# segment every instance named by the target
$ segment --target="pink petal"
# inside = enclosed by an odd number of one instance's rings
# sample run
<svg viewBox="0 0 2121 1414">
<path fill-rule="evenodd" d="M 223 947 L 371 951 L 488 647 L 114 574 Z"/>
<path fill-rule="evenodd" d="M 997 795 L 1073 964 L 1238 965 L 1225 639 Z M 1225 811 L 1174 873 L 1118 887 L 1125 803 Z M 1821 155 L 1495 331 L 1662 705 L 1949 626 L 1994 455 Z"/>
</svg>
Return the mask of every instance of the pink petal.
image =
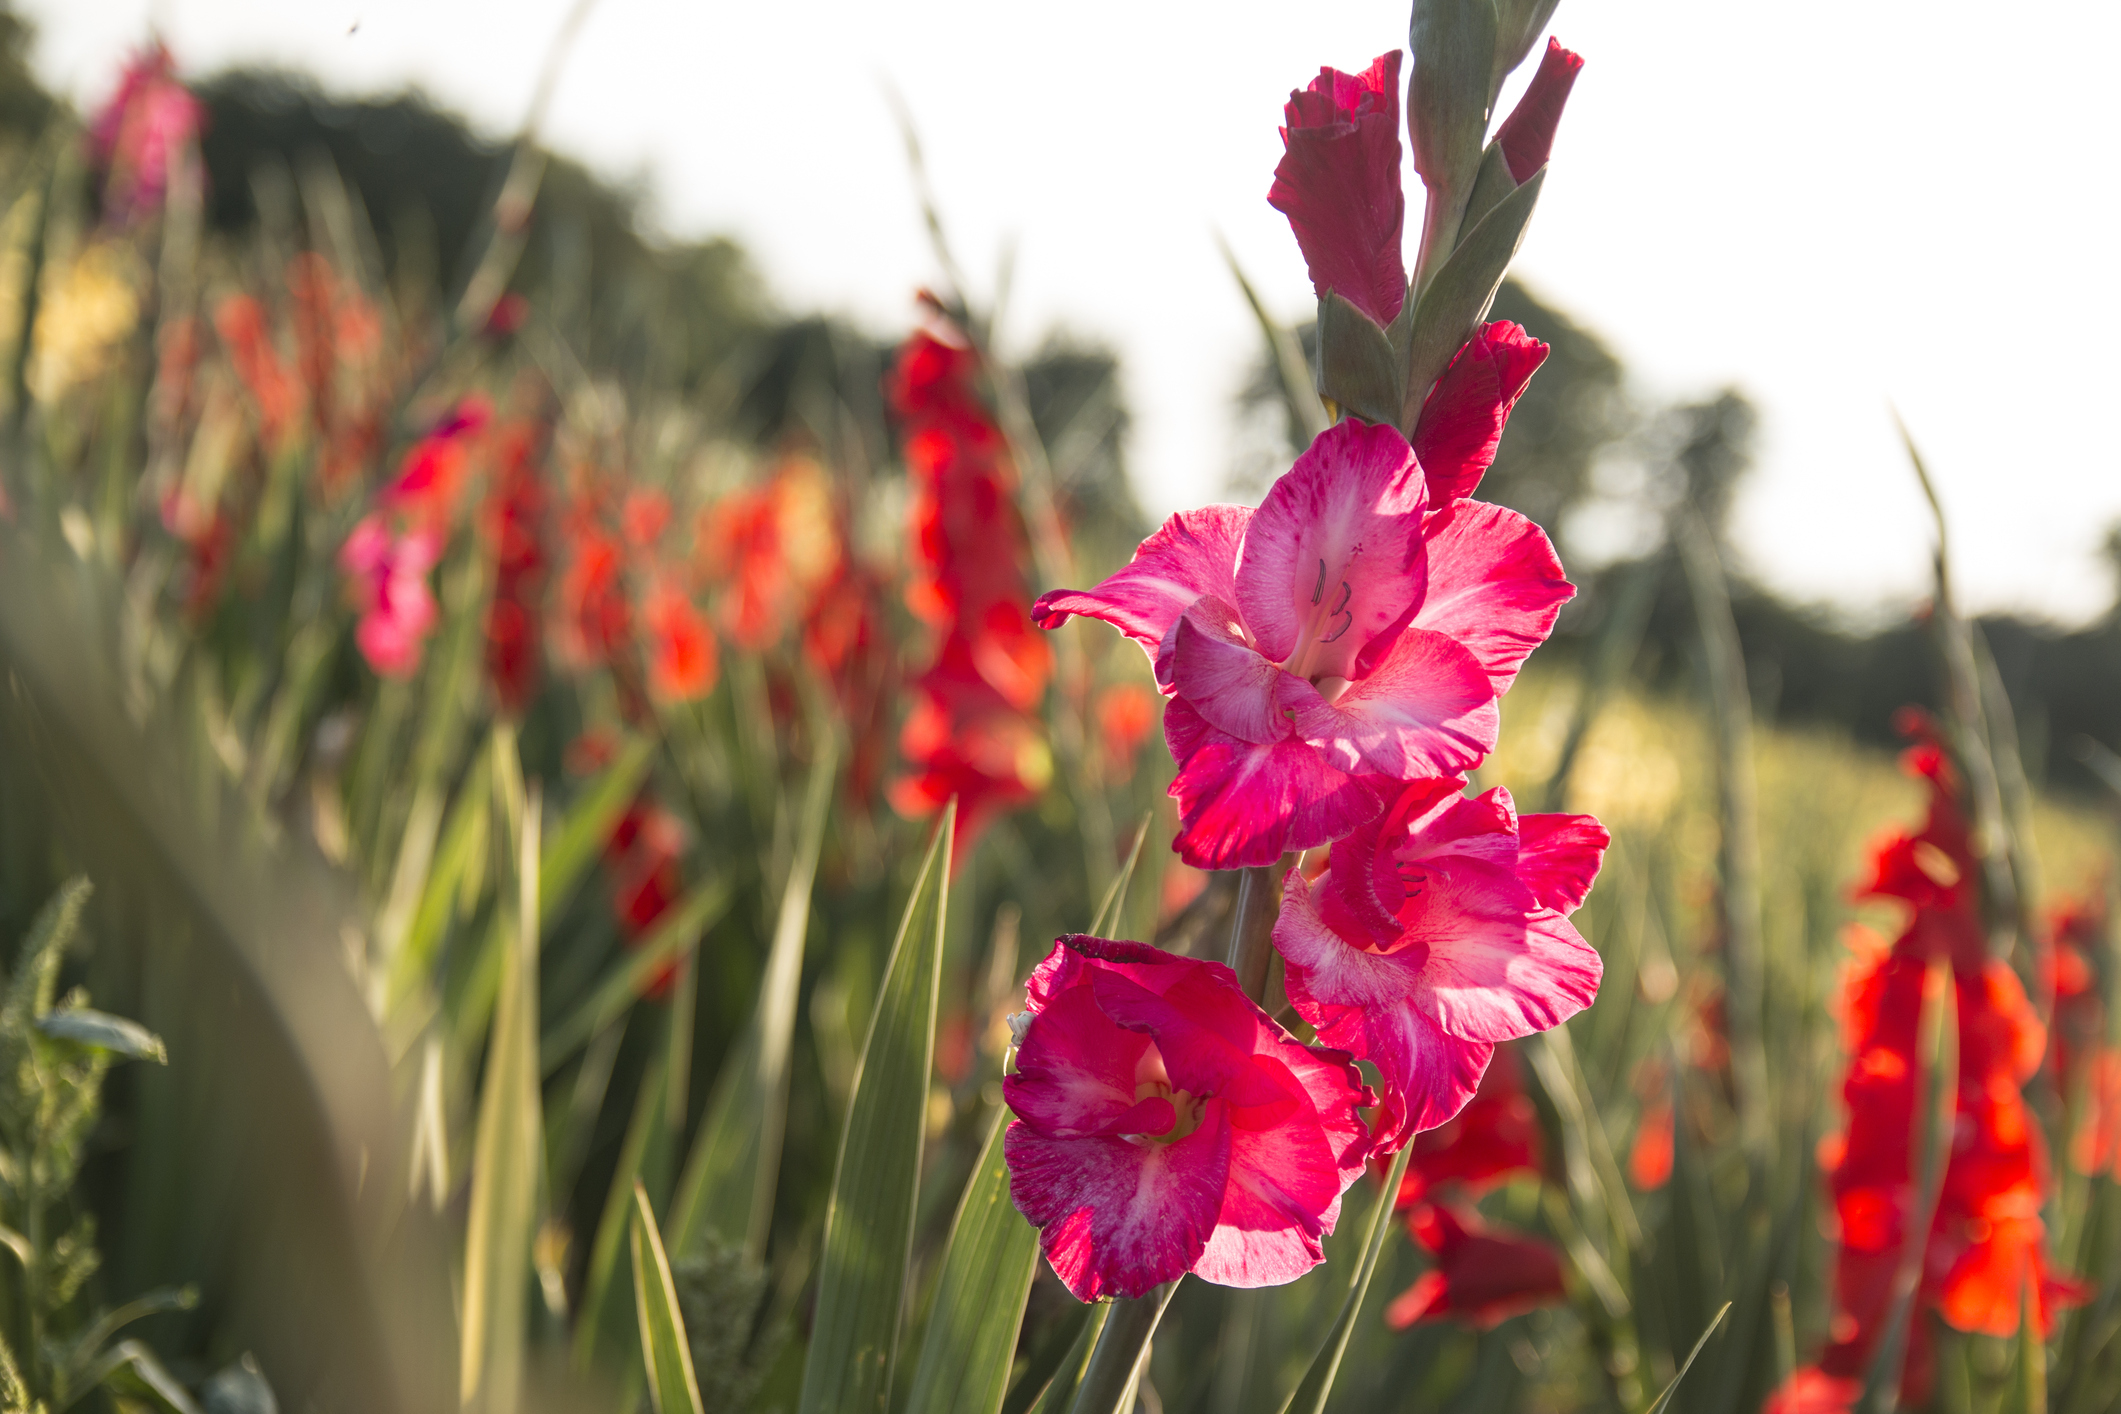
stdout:
<svg viewBox="0 0 2121 1414">
<path fill-rule="evenodd" d="M 1336 1222 L 1344 1182 L 1325 1137 L 1315 1124 L 1292 1123 L 1261 1131 L 1234 1130 L 1228 1179 L 1216 1227 L 1193 1271 L 1198 1277 L 1225 1285 L 1250 1288 L 1287 1283 L 1324 1259 L 1320 1239 Z"/>
<path fill-rule="evenodd" d="M 1393 427 L 1367 425 L 1351 418 L 1325 430 L 1272 487 L 1247 528 L 1238 564 L 1235 601 L 1262 654 L 1304 677 L 1354 677 L 1356 658 L 1372 639 L 1400 620 L 1418 601 L 1422 586 L 1420 520 L 1426 502 L 1422 475 L 1407 444 Z M 1301 661 L 1289 661 L 1302 645 Z"/>
<path fill-rule="evenodd" d="M 1443 633 L 1467 647 L 1486 670 L 1497 694 L 1507 690 L 1526 657 L 1549 636 L 1562 606 L 1575 594 L 1547 537 L 1536 524 L 1517 512 L 1487 502 L 1460 501 L 1428 520 L 1427 589 L 1412 622 L 1415 627 Z"/>
<path fill-rule="evenodd" d="M 1593 885 L 1611 836 L 1595 818 L 1587 815 L 1533 814 L 1518 818 L 1519 843 L 1518 874 L 1542 906 L 1567 916 L 1581 905 Z"/>
<path fill-rule="evenodd" d="M 1277 685 L 1289 675 L 1242 640 L 1242 626 L 1231 621 L 1221 601 L 1204 599 L 1179 620 L 1171 645 L 1169 683 L 1209 724 L 1246 742 L 1262 744 L 1276 742 L 1292 734 L 1291 722 L 1276 705 Z"/>
<path fill-rule="evenodd" d="M 1518 105 L 1497 129 L 1495 141 L 1502 150 L 1515 182 L 1522 184 L 1547 163 L 1551 146 L 1566 100 L 1584 60 L 1576 54 L 1561 47 L 1557 39 L 1551 37 L 1539 67 Z"/>
<path fill-rule="evenodd" d="M 1526 384 L 1550 350 L 1509 320 L 1486 325 L 1463 344 L 1425 399 L 1411 443 L 1423 469 L 1434 512 L 1473 494 L 1486 470 L 1491 466 L 1508 416 Z"/>
<path fill-rule="evenodd" d="M 1204 1105 L 1200 1127 L 1185 1138 L 1167 1145 L 1145 1145 L 1114 1137 L 1048 1138 L 1021 1119 L 1011 1124 L 1004 1138 L 1013 1204 L 1040 1232 L 1041 1247 L 1057 1275 L 1078 1300 L 1090 1301 L 1112 1296 L 1136 1297 L 1188 1271 L 1199 1258 L 1218 1219 L 1230 1161 L 1231 1133 L 1225 1104 L 1212 1098 Z"/>
<path fill-rule="evenodd" d="M 1296 732 L 1342 770 L 1371 772 L 1399 779 L 1457 774 L 1476 766 L 1496 744 L 1500 716 L 1489 677 L 1466 648 L 1441 634 L 1411 627 L 1402 631 L 1390 650 L 1374 668 L 1330 702 L 1308 683 L 1285 673 L 1279 681 L 1279 704 L 1292 714 Z"/>
<path fill-rule="evenodd" d="M 1401 911 L 1407 955 L 1419 958 L 1418 1005 L 1446 1034 L 1491 1043 L 1554 1027 L 1592 1002 L 1602 973 L 1602 959 L 1562 916 L 1539 906 L 1527 888 L 1512 874 L 1475 860 L 1454 860 L 1428 868 Z"/>
<path fill-rule="evenodd" d="M 1057 629 L 1071 613 L 1104 620 L 1138 642 L 1155 663 L 1167 637 L 1187 608 L 1204 595 L 1236 603 L 1233 573 L 1246 528 L 1254 513 L 1247 507 L 1215 505 L 1174 514 L 1142 543 L 1128 565 L 1089 591 L 1055 590 L 1040 597 L 1031 610 L 1033 619 L 1042 629 Z M 1169 683 L 1160 667 L 1159 681 Z"/>
<path fill-rule="evenodd" d="M 1269 744 L 1247 743 L 1208 724 L 1184 698 L 1173 698 L 1165 713 L 1165 737 L 1179 768 L 1168 793 L 1179 802 L 1181 828 L 1172 846 L 1193 868 L 1218 869 L 1273 864 L 1285 850 L 1328 843 L 1345 835 L 1383 808 L 1383 783 L 1374 778 L 1347 773 L 1332 766 L 1316 748 L 1293 737 Z"/>
<path fill-rule="evenodd" d="M 1158 1127 L 1150 1127 L 1151 1117 L 1136 1114 L 1137 1065 L 1152 1043 L 1148 1037 L 1131 1032 L 1118 1032 L 1097 1005 L 1092 986 L 1085 981 L 1044 1002 L 1030 1024 L 1017 1054 L 1017 1073 L 1004 1078 L 1005 1099 L 1013 1112 L 1052 1138 L 1071 1138 L 1097 1134 L 1162 1133 L 1169 1129 L 1173 1117 L 1167 1113 Z"/>
<path fill-rule="evenodd" d="M 1384 1117 L 1379 1126 L 1379 1149 L 1395 1149 L 1415 1132 L 1448 1122 L 1470 1100 L 1493 1051 L 1491 1042 L 1448 1035 L 1418 1003 L 1423 963 L 1417 952 L 1375 953 L 1352 946 L 1324 922 L 1316 906 L 1316 887 L 1293 870 L 1285 883 L 1283 906 L 1272 937 L 1285 962 L 1285 986 L 1299 1014 L 1316 1029 L 1320 1043 L 1344 1049 L 1377 1065 L 1383 1085 Z"/>
</svg>

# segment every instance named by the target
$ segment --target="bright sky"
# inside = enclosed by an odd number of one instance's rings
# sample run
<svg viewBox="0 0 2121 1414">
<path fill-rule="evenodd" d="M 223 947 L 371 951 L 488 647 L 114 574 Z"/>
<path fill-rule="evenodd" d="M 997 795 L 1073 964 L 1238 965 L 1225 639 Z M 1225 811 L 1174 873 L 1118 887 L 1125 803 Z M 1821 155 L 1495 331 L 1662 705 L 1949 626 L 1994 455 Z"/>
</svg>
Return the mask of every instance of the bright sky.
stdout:
<svg viewBox="0 0 2121 1414">
<path fill-rule="evenodd" d="M 1751 568 L 1781 591 L 1866 612 L 1903 612 L 1925 586 L 1930 530 L 1886 409 L 1896 403 L 1923 446 L 1947 502 L 1959 578 L 1970 603 L 2080 621 L 2106 607 L 2112 587 L 2095 550 L 2121 506 L 2109 396 L 2121 358 L 2098 334 L 2121 314 L 2105 177 L 2116 132 L 2107 59 L 2121 37 L 2121 6 L 2066 0 L 2031 9 L 1905 0 L 1791 0 L 1772 9 L 1686 0 L 1564 1 L 1551 28 L 1585 58 L 1518 271 L 1537 291 L 1607 337 L 1649 398 L 1691 397 L 1735 381 L 1765 409 L 1764 460 L 1738 510 L 1735 536 Z M 1257 338 L 1213 242 L 1223 232 L 1272 306 L 1293 321 L 1312 308 L 1303 266 L 1283 220 L 1265 204 L 1282 98 L 1326 63 L 1350 70 L 1405 42 L 1406 4 L 1082 0 L 1060 9 L 969 0 L 778 0 L 770 5 L 601 0 L 568 62 L 546 131 L 552 144 L 619 176 L 645 176 L 672 233 L 730 232 L 748 246 L 784 306 L 842 311 L 882 334 L 907 325 L 913 288 L 934 276 L 883 86 L 895 84 L 913 110 L 959 257 L 985 284 L 1006 241 L 1018 244 L 1009 336 L 1023 349 L 1054 323 L 1112 341 L 1124 358 L 1136 427 L 1131 457 L 1143 501 L 1156 514 L 1213 497 L 1232 458 L 1230 400 Z M 154 20 L 190 73 L 261 60 L 301 67 L 342 93 L 420 85 L 494 135 L 517 126 L 567 0 L 17 0 L 42 31 L 36 59 L 47 79 L 85 103 L 107 94 L 122 56 Z"/>
</svg>

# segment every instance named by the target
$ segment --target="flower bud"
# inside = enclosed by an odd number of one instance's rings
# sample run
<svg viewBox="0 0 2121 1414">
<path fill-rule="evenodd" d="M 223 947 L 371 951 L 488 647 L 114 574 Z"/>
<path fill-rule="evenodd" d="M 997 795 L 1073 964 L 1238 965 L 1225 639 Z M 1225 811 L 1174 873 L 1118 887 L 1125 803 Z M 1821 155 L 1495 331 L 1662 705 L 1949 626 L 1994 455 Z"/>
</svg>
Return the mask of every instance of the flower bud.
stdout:
<svg viewBox="0 0 2121 1414">
<path fill-rule="evenodd" d="M 1512 177 L 1521 184 L 1546 163 L 1561 114 L 1577 74 L 1583 64 L 1582 57 L 1561 47 L 1558 41 L 1551 38 L 1539 68 L 1523 98 L 1497 131 L 1496 142 L 1507 160 Z"/>
<path fill-rule="evenodd" d="M 1405 297 L 1406 278 L 1401 251 L 1404 214 L 1398 131 L 1399 50 L 1381 56 L 1359 76 L 1324 67 L 1307 89 L 1292 92 L 1285 108 L 1284 154 L 1276 168 L 1268 202 L 1289 218 L 1320 301 L 1332 290 L 1381 327 L 1397 317 Z"/>
</svg>

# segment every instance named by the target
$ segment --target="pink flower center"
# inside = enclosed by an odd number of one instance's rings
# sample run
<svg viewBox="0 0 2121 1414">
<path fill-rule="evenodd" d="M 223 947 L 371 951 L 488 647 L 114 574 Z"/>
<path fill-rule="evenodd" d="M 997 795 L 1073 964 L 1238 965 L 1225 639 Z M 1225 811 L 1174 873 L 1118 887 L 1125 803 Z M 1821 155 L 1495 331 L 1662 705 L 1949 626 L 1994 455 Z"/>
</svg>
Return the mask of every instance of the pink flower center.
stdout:
<svg viewBox="0 0 2121 1414">
<path fill-rule="evenodd" d="M 1313 659 L 1318 648 L 1335 643 L 1352 629 L 1355 617 L 1349 607 L 1353 592 L 1351 580 L 1329 573 L 1326 561 L 1321 557 L 1317 562 L 1316 579 L 1309 596 L 1309 609 L 1305 615 L 1296 645 L 1284 667 L 1296 676 L 1310 679 Z"/>
<path fill-rule="evenodd" d="M 1166 1099 L 1172 1105 L 1175 1116 L 1170 1128 L 1161 1134 L 1132 1134 L 1124 1136 L 1132 1142 L 1150 1147 L 1169 1145 L 1187 1137 L 1199 1127 L 1207 1095 L 1197 1095 L 1173 1086 L 1158 1049 L 1152 1044 L 1137 1064 L 1136 1104 L 1154 1098 Z"/>
</svg>

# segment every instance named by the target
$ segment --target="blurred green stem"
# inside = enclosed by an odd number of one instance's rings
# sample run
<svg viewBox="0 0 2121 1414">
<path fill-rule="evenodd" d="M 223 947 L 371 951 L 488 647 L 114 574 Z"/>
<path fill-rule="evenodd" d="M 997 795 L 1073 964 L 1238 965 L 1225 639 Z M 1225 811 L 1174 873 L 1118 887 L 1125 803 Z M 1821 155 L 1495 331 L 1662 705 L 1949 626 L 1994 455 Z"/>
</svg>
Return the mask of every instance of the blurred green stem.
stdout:
<svg viewBox="0 0 2121 1414">
<path fill-rule="evenodd" d="M 1147 1362 L 1151 1339 L 1179 1283 L 1174 1279 L 1139 1298 L 1115 1300 L 1071 1407 L 1071 1414 L 1125 1414 L 1132 1409 L 1134 1393 Z"/>
<path fill-rule="evenodd" d="M 1246 868 L 1240 871 L 1239 889 L 1227 959 L 1246 995 L 1263 1004 L 1272 950 L 1271 934 L 1277 911 L 1274 874 L 1292 862 L 1286 855 L 1281 864 Z"/>
</svg>

